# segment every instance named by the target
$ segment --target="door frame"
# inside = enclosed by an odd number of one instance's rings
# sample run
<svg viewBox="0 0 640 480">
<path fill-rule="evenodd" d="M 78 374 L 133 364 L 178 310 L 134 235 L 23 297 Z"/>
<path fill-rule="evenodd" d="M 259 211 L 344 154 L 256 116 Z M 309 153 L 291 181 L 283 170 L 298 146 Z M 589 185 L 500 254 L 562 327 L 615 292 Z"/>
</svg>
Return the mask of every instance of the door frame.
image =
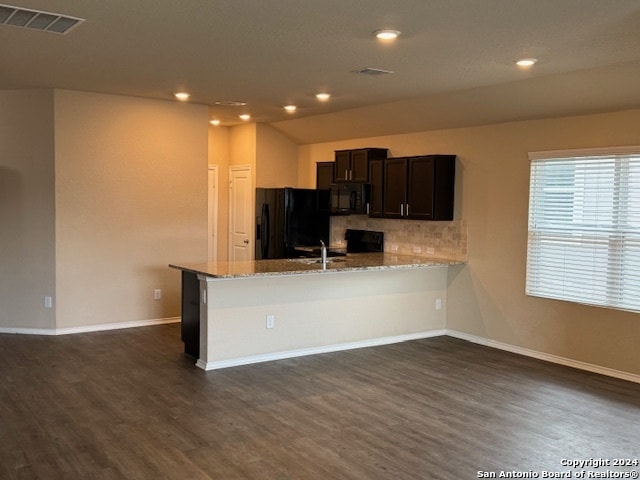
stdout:
<svg viewBox="0 0 640 480">
<path fill-rule="evenodd" d="M 212 262 L 217 261 L 218 257 L 218 247 L 219 227 L 218 223 L 219 193 L 219 176 L 218 165 L 208 165 L 208 260 Z"/>
<path fill-rule="evenodd" d="M 233 195 L 232 184 L 234 176 L 234 172 L 239 171 L 246 171 L 248 176 L 250 179 L 251 187 L 249 191 L 250 198 L 246 199 L 252 207 L 251 217 L 255 219 L 255 184 L 253 174 L 253 168 L 251 164 L 244 164 L 240 165 L 233 165 L 229 167 L 228 211 L 228 260 L 232 261 L 234 257 L 233 252 L 234 244 L 233 246 L 232 238 L 231 225 L 234 225 L 233 216 L 235 212 L 235 208 L 233 200 Z M 249 251 L 249 259 L 253 260 L 255 257 L 255 245 L 251 243 L 248 245 Z M 250 226 L 248 234 L 250 239 L 255 237 L 255 220 L 252 227 Z"/>
</svg>

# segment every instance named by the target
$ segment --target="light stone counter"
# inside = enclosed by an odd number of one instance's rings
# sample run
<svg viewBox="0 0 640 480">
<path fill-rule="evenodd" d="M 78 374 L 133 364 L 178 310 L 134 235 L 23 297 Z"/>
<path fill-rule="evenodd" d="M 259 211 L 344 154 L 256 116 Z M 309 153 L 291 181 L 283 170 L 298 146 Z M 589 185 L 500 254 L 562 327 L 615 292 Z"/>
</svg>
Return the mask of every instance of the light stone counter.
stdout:
<svg viewBox="0 0 640 480">
<path fill-rule="evenodd" d="M 312 274 L 321 274 L 329 272 L 368 270 L 384 270 L 402 268 L 421 268 L 453 265 L 464 263 L 458 260 L 400 255 L 390 253 L 358 253 L 340 257 L 330 257 L 325 268 L 319 263 L 319 259 L 306 258 L 246 261 L 240 262 L 213 262 L 174 264 L 169 265 L 170 267 L 213 278 L 230 278 Z"/>
</svg>

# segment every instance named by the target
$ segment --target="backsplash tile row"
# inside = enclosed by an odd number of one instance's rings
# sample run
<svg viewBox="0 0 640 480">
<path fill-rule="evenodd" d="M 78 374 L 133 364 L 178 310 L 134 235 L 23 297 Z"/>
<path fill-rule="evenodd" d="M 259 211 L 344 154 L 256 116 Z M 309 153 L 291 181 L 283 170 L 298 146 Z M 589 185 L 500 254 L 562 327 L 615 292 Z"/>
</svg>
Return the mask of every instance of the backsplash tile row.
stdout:
<svg viewBox="0 0 640 480">
<path fill-rule="evenodd" d="M 466 221 L 425 221 L 371 218 L 363 215 L 351 215 L 349 216 L 331 216 L 331 245 L 338 246 L 346 246 L 344 238 L 346 229 L 356 229 L 382 231 L 385 235 L 384 242 L 385 252 L 466 261 L 467 257 L 467 234 Z"/>
</svg>

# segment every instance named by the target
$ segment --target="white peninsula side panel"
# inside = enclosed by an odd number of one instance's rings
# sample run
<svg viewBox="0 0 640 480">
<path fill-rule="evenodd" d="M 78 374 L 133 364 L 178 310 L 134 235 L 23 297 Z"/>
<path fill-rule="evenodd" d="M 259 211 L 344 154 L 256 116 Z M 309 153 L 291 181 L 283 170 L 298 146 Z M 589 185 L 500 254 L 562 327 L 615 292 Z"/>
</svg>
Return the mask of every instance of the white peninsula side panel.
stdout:
<svg viewBox="0 0 640 480">
<path fill-rule="evenodd" d="M 444 334 L 446 309 L 447 266 L 433 266 L 426 268 L 420 268 L 365 271 L 325 272 L 321 274 L 228 278 L 218 278 L 200 275 L 200 357 L 196 365 L 206 370 L 312 354 L 391 343 Z M 273 328 L 267 328 L 267 315 L 274 317 Z M 437 298 L 441 308 L 436 308 Z"/>
</svg>

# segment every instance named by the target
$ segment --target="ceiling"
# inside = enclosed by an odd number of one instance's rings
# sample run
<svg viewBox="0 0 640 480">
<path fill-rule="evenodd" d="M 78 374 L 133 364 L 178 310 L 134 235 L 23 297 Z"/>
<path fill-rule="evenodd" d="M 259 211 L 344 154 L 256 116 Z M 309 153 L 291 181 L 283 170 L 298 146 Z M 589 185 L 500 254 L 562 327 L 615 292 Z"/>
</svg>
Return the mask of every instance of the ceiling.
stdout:
<svg viewBox="0 0 640 480">
<path fill-rule="evenodd" d="M 191 93 L 190 102 L 209 105 L 210 117 L 220 119 L 223 125 L 239 124 L 238 113 L 251 113 L 252 121 L 269 123 L 300 144 L 348 138 L 640 107 L 640 2 L 636 0 L 215 0 L 3 0 L 9 5 L 84 18 L 84 22 L 64 35 L 0 24 L 0 89 L 58 88 L 172 100 L 174 91 L 185 90 Z M 394 43 L 375 41 L 372 31 L 389 27 L 403 32 Z M 538 57 L 539 63 L 527 71 L 514 66 L 514 60 L 524 57 Z M 364 66 L 389 70 L 394 74 L 373 76 L 353 73 Z M 330 102 L 319 103 L 313 95 L 323 90 L 332 93 Z M 244 107 L 223 107 L 216 101 L 246 101 Z M 298 111 L 289 115 L 281 107 L 296 103 Z"/>
</svg>

